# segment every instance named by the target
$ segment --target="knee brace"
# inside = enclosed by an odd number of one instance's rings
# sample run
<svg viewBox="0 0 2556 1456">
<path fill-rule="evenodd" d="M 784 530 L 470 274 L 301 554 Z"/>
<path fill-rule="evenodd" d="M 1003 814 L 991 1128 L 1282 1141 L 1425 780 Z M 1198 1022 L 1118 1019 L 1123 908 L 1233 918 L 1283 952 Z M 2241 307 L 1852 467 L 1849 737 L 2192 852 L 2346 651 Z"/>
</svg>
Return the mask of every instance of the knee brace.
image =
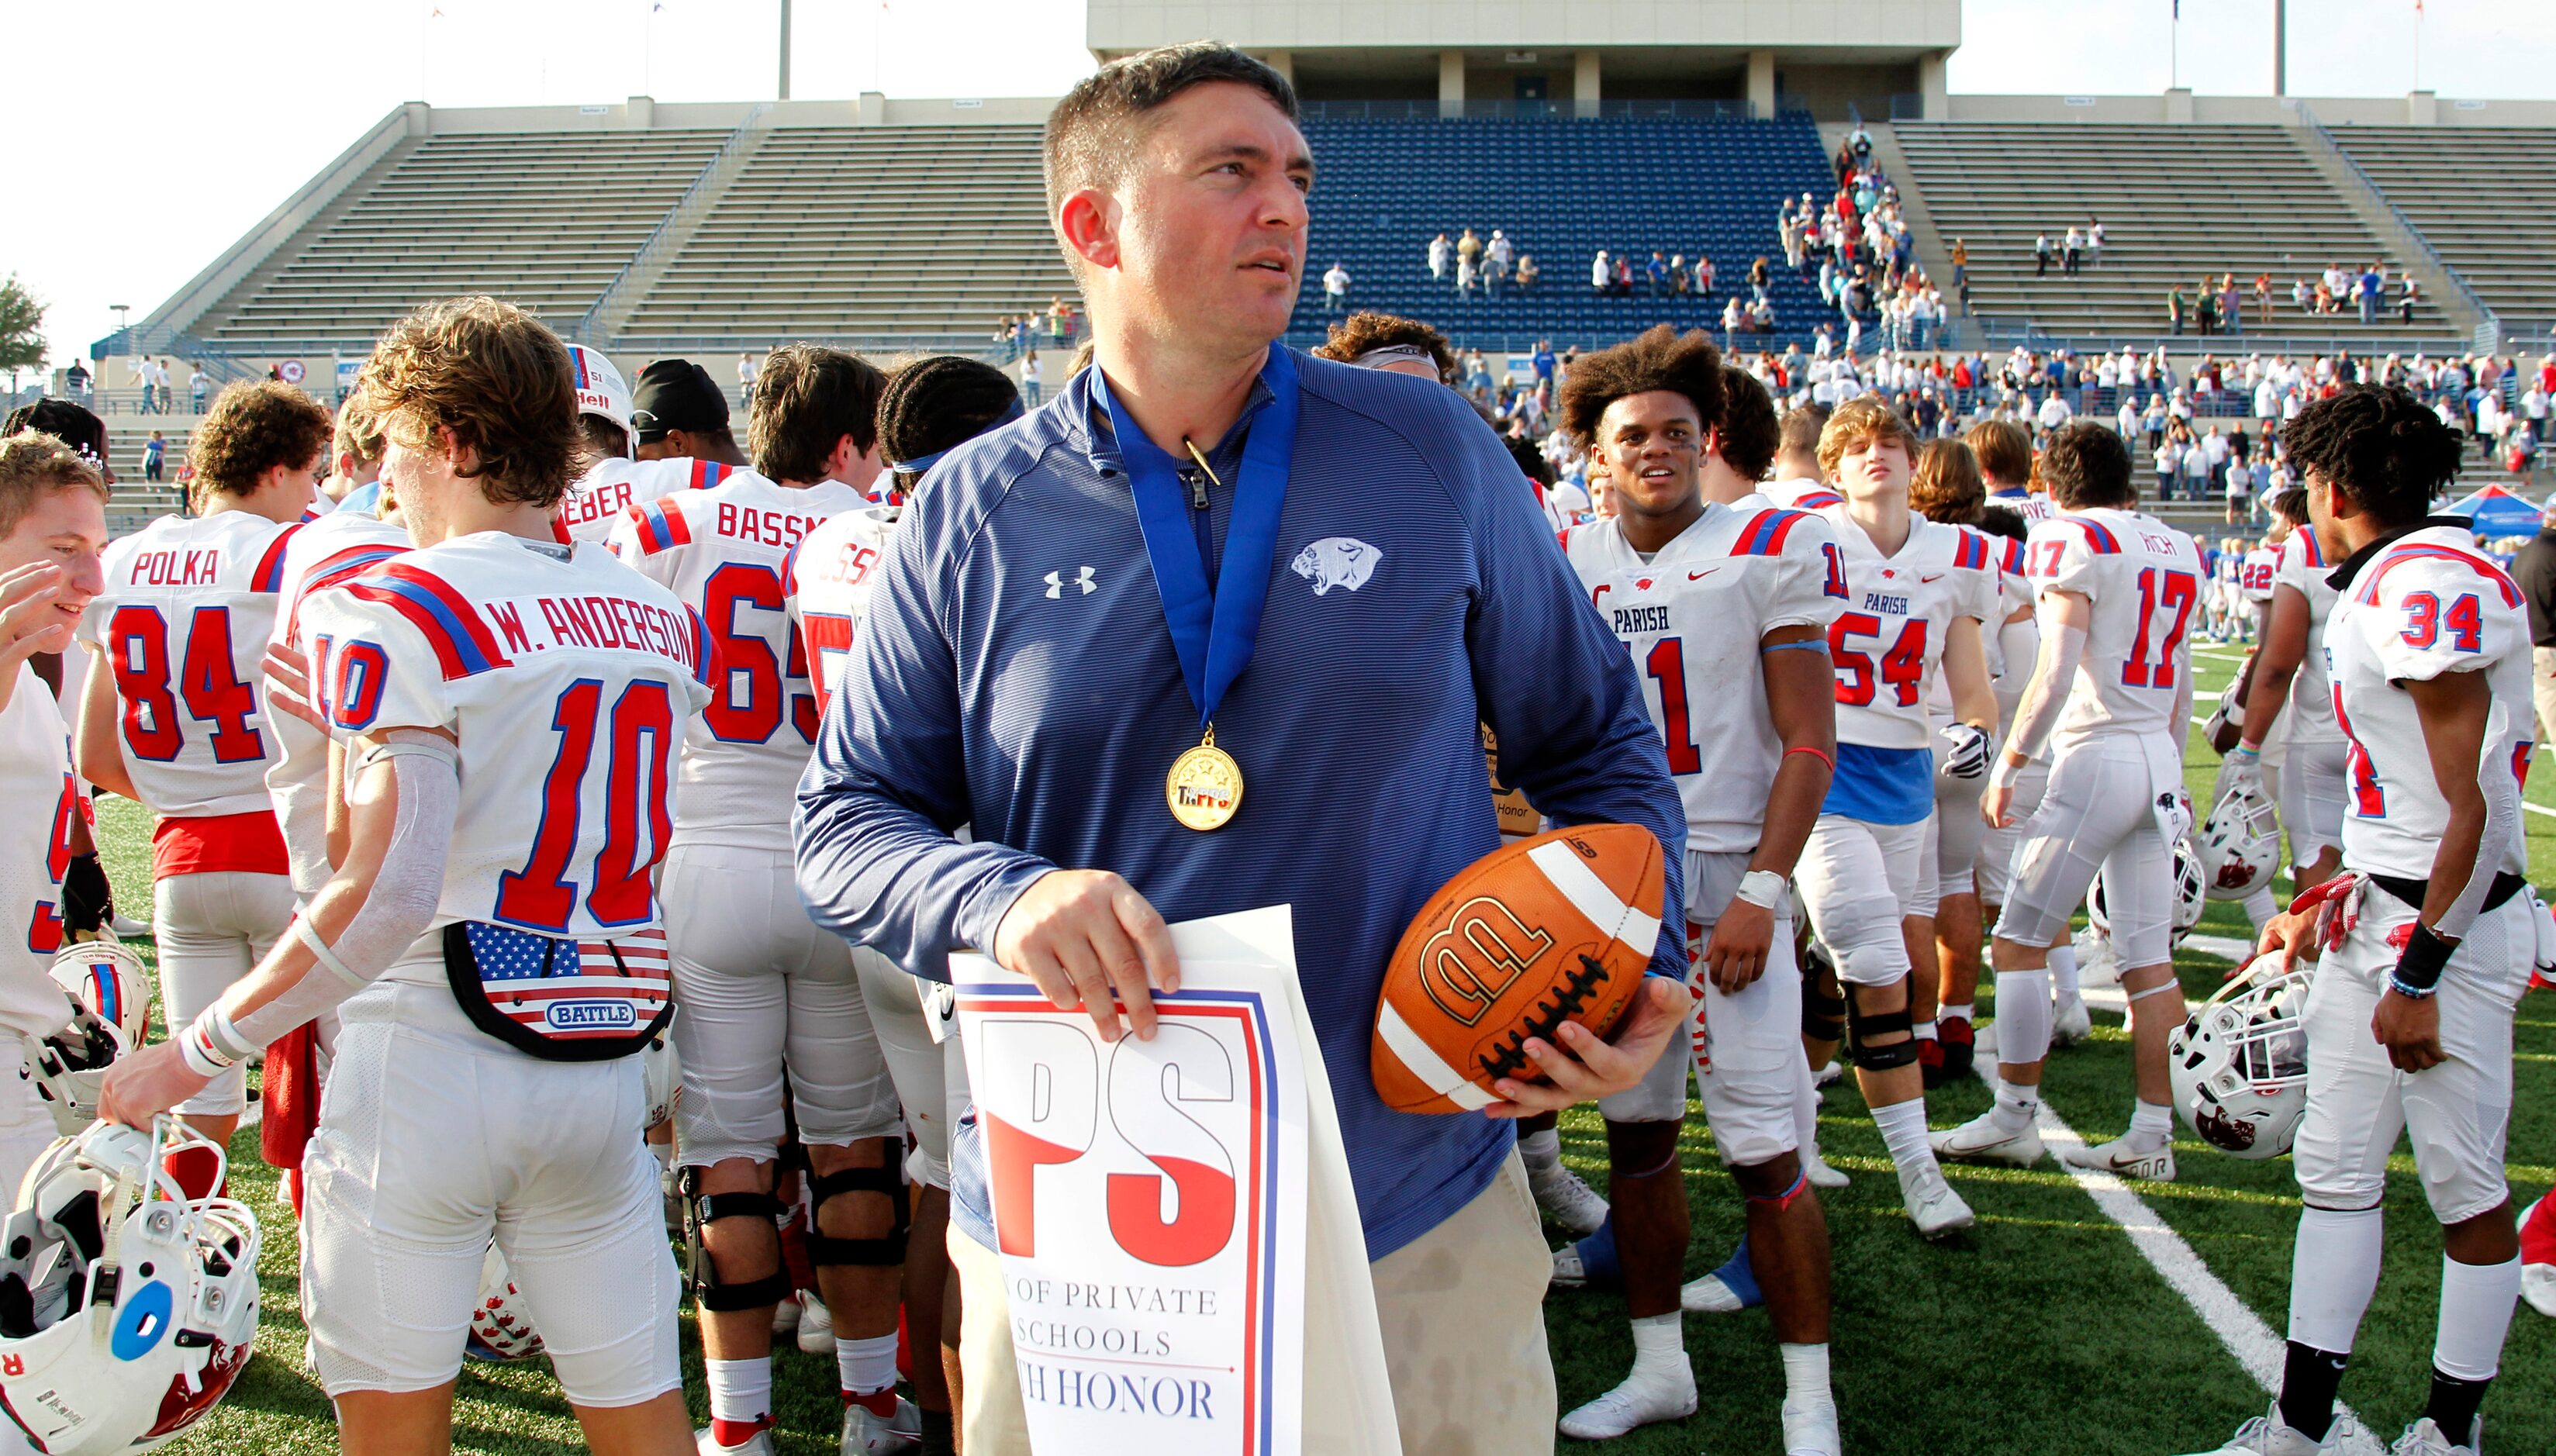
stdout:
<svg viewBox="0 0 2556 1456">
<path fill-rule="evenodd" d="M 818 1266 L 897 1267 L 904 1263 L 910 1219 L 906 1201 L 900 1151 L 892 1150 L 882 1167 L 853 1167 L 823 1174 L 809 1172 L 812 1231 L 808 1240 L 811 1261 Z M 840 1238 L 825 1234 L 822 1221 L 825 1204 L 837 1197 L 863 1192 L 880 1194 L 888 1199 L 893 1221 L 889 1234 L 875 1238 Z"/>
<path fill-rule="evenodd" d="M 701 1309 L 717 1312 L 757 1309 L 779 1303 L 793 1294 L 792 1281 L 785 1270 L 776 1267 L 770 1274 L 753 1279 L 730 1280 L 721 1276 L 702 1235 L 709 1223 L 723 1219 L 755 1218 L 772 1228 L 786 1209 L 772 1193 L 754 1191 L 707 1193 L 700 1191 L 700 1168 L 686 1166 L 678 1176 L 678 1189 L 684 1201 L 687 1263 L 687 1277 Z"/>
<path fill-rule="evenodd" d="M 1818 989 L 1819 976 L 1807 974 L 1802 977 L 1802 1033 L 1812 1039 L 1833 1042 L 1843 1039 L 1847 1002 L 1843 995 L 1830 995 Z M 1827 965 L 1824 952 L 1815 943 L 1812 950 L 1818 966 L 1834 978 L 1834 968 Z"/>
<path fill-rule="evenodd" d="M 1913 1064 L 1919 1057 L 1918 1045 L 1913 1036 L 1913 1018 L 1906 1009 L 1890 1013 L 1864 1013 L 1849 1005 L 1848 1041 L 1851 1058 L 1859 1069 L 1880 1071 Z M 1871 1044 L 1871 1037 L 1897 1034 L 1902 1039 L 1878 1045 Z"/>
</svg>

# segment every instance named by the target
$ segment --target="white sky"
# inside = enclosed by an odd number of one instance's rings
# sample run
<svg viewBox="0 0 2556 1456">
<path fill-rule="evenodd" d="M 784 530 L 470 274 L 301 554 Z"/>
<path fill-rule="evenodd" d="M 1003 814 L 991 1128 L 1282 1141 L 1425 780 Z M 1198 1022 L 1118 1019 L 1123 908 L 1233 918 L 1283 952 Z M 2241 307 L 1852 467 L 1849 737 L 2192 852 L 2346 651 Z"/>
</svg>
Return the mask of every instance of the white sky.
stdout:
<svg viewBox="0 0 2556 1456">
<path fill-rule="evenodd" d="M 0 217 L 0 274 L 15 273 L 46 303 L 57 359 L 65 361 L 116 326 L 115 303 L 140 319 L 396 104 L 420 97 L 438 106 L 608 102 L 645 90 L 663 101 L 745 99 L 773 94 L 778 0 L 111 0 L 64 4 L 27 0 L 9 7 L 14 67 L 0 95 L 0 132 L 18 141 L 21 175 L 81 180 L 61 188 L 74 208 L 11 206 Z M 1078 0 L 797 0 L 794 95 L 842 98 L 873 87 L 903 97 L 1057 95 L 1090 67 Z M 2140 94 L 2166 86 L 2170 0 L 1964 0 L 1964 45 L 1949 68 L 1954 91 Z M 2556 30 L 2524 0 L 2429 0 L 2420 35 L 2420 83 L 2448 96 L 2556 97 Z M 2398 95 L 2417 86 L 2414 0 L 2291 0 L 2290 90 L 2299 95 Z M 2185 0 L 2178 79 L 2204 94 L 2268 94 L 2271 0 Z"/>
</svg>

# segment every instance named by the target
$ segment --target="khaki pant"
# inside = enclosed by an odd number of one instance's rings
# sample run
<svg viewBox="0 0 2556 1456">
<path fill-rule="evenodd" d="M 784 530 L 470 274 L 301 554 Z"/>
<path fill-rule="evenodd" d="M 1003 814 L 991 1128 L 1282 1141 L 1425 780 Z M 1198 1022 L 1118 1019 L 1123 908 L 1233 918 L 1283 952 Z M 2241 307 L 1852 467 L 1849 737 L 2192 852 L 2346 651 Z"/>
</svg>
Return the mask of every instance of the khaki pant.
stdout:
<svg viewBox="0 0 2556 1456">
<path fill-rule="evenodd" d="M 2556 744 L 2556 648 L 2536 647 L 2532 651 L 2533 667 L 2533 693 L 2538 723 L 2537 743 L 2543 746 Z"/>
<path fill-rule="evenodd" d="M 1521 1160 L 1513 1151 L 1487 1189 L 1426 1236 L 1370 1266 L 1404 1456 L 1551 1456 L 1558 1407 L 1541 1307 L 1551 1267 Z M 948 1242 L 962 1297 L 963 1444 L 970 1456 L 1029 1456 L 1031 1450 L 998 1256 L 952 1224 Z M 1325 1437 L 1323 1392 L 1342 1380 L 1330 1370 L 1339 1352 L 1318 1341 L 1307 1349 L 1304 1448 L 1307 1452 L 1342 1451 L 1343 1443 Z"/>
</svg>

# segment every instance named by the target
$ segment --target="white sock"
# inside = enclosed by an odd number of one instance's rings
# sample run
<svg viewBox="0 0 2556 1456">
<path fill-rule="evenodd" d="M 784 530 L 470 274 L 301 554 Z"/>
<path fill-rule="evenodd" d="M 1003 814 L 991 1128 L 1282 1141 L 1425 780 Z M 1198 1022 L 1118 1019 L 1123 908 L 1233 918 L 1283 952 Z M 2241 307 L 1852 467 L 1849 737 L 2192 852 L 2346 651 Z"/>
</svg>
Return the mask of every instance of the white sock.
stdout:
<svg viewBox="0 0 2556 1456">
<path fill-rule="evenodd" d="M 713 1419 L 749 1424 L 769 1419 L 771 1408 L 772 1362 L 769 1356 L 732 1360 L 705 1359 L 703 1363 L 710 1414 Z"/>
<path fill-rule="evenodd" d="M 1646 1374 L 1665 1375 L 1691 1383 L 1693 1379 L 1692 1365 L 1683 1342 L 1682 1312 L 1672 1311 L 1661 1315 L 1631 1318 L 1630 1322 L 1634 1346 L 1632 1378 L 1638 1379 Z"/>
<path fill-rule="evenodd" d="M 2287 1339 L 2335 1355 L 2351 1353 L 2359 1324 L 2373 1294 L 2379 1274 L 2384 1239 L 2379 1209 L 2338 1211 L 2303 1207 L 2295 1241 Z"/>
<path fill-rule="evenodd" d="M 2445 1258 L 2433 1364 L 2441 1373 L 2463 1381 L 2484 1381 L 2497 1375 L 2499 1357 L 2518 1296 L 2521 1276 L 2518 1258 L 2487 1267 L 2462 1264 Z"/>
<path fill-rule="evenodd" d="M 1925 1104 L 1922 1097 L 1870 1110 L 1895 1167 L 1914 1168 L 1935 1164 L 1935 1160 L 1928 1138 Z"/>
<path fill-rule="evenodd" d="M 2019 1134 L 2033 1123 L 2039 1107 L 2038 1084 L 2024 1085 L 2001 1081 L 1997 1085 L 1991 1112 L 1998 1126 L 2011 1134 Z"/>
<path fill-rule="evenodd" d="M 1939 1040 L 1938 1022 L 1934 1018 L 1912 1024 L 1912 1033 L 1914 1038 L 1920 1040 Z"/>
<path fill-rule="evenodd" d="M 2258 933 L 2265 924 L 2280 911 L 2268 884 L 2258 887 L 2243 900 L 2242 907 L 2253 929 Z"/>
<path fill-rule="evenodd" d="M 855 1396 L 871 1395 L 892 1388 L 896 1380 L 895 1358 L 897 1337 L 892 1334 L 862 1339 L 836 1337 L 836 1353 L 840 1386 L 843 1392 Z"/>
<path fill-rule="evenodd" d="M 2135 1100 L 2126 1140 L 2136 1147 L 2151 1151 L 2164 1147 L 2171 1141 L 2172 1111 L 2171 1106 Z"/>
<path fill-rule="evenodd" d="M 1530 1175 L 1549 1174 L 1560 1166 L 1558 1129 L 1547 1129 L 1518 1139 L 1518 1147 L 1522 1161 Z"/>
<path fill-rule="evenodd" d="M 1969 1003 L 1956 1005 L 1949 1004 L 1939 1007 L 1939 1020 L 1957 1020 L 1968 1022 L 1975 1020 L 1975 1006 Z"/>
<path fill-rule="evenodd" d="M 1787 1399 L 1803 1398 L 1833 1402 L 1830 1381 L 1829 1345 L 1822 1344 L 1780 1344 L 1779 1351 L 1785 1377 Z"/>
<path fill-rule="evenodd" d="M 2063 938 L 2060 943 L 2051 947 L 2047 953 L 2047 966 L 2058 994 L 2063 997 L 2078 997 L 2080 993 L 2080 978 L 2078 962 L 2073 943 Z"/>
<path fill-rule="evenodd" d="M 2051 995 L 2052 975 L 2046 970 L 1998 971 L 1995 976 L 1997 1018 L 1994 1027 L 1998 1062 L 2011 1065 L 2032 1065 L 2041 1062 L 2048 1053 L 2054 1018 Z"/>
</svg>

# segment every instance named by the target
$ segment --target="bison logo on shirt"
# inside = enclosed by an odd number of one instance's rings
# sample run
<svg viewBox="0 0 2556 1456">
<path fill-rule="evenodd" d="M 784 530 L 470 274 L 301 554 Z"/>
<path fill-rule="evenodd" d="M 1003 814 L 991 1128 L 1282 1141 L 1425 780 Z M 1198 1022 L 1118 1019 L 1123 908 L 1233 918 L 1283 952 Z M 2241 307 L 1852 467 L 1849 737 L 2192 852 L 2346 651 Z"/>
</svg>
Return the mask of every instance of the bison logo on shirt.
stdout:
<svg viewBox="0 0 2556 1456">
<path fill-rule="evenodd" d="M 1294 557 L 1290 568 L 1312 582 L 1315 595 L 1322 596 L 1336 585 L 1354 591 L 1367 582 L 1381 558 L 1381 551 L 1365 543 L 1349 538 L 1328 538 L 1309 545 Z"/>
</svg>

